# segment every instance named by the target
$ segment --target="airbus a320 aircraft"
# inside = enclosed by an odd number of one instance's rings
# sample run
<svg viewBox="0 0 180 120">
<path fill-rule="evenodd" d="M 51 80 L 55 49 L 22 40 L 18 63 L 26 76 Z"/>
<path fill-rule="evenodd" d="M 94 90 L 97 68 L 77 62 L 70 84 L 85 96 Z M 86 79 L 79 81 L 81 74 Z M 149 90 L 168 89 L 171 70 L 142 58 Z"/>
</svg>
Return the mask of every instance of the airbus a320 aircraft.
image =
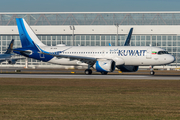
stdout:
<svg viewBox="0 0 180 120">
<path fill-rule="evenodd" d="M 17 18 L 16 20 L 19 32 L 19 35 L 21 40 L 22 48 L 13 49 L 15 53 L 46 62 L 63 65 L 78 66 L 88 65 L 88 69 L 85 70 L 85 74 L 92 74 L 92 70 L 89 68 L 94 68 L 98 71 L 96 72 L 101 72 L 101 74 L 107 74 L 108 72 L 112 72 L 114 71 L 116 67 L 122 71 L 123 72 L 133 72 L 137 71 L 139 66 L 145 66 L 149 65 L 153 66 L 158 65 L 163 65 L 168 64 L 174 62 L 175 58 L 166 51 L 163 49 L 155 47 L 147 46 L 141 47 L 143 46 L 129 46 L 129 44 L 132 32 L 132 28 L 125 43 L 125 46 L 47 46 L 42 43 L 35 34 L 23 18 Z M 151 74 L 154 74 L 154 71 L 152 69 Z"/>
</svg>

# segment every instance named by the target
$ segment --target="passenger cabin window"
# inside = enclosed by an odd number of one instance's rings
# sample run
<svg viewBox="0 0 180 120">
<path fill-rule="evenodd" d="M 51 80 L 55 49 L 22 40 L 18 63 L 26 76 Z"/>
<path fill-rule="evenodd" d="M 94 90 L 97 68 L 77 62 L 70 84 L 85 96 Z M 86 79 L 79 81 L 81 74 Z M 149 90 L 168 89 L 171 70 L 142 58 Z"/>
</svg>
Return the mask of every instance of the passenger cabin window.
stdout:
<svg viewBox="0 0 180 120">
<path fill-rule="evenodd" d="M 160 51 L 159 50 L 158 55 L 165 54 L 170 54 L 166 51 Z"/>
</svg>

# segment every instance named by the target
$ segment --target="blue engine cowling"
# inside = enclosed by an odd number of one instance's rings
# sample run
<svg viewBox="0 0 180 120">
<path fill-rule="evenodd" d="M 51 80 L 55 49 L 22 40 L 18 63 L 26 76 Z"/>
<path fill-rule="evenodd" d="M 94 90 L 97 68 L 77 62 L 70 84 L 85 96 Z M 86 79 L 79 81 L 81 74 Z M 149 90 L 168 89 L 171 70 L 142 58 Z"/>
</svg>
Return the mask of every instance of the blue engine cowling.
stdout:
<svg viewBox="0 0 180 120">
<path fill-rule="evenodd" d="M 138 70 L 139 66 L 131 66 L 125 65 L 121 65 L 116 67 L 121 70 L 123 72 L 136 72 Z"/>
<path fill-rule="evenodd" d="M 96 65 L 95 63 L 94 68 L 96 68 L 97 72 L 113 72 L 114 71 L 116 66 L 114 61 L 112 60 L 99 60 L 101 61 L 96 61 Z"/>
</svg>

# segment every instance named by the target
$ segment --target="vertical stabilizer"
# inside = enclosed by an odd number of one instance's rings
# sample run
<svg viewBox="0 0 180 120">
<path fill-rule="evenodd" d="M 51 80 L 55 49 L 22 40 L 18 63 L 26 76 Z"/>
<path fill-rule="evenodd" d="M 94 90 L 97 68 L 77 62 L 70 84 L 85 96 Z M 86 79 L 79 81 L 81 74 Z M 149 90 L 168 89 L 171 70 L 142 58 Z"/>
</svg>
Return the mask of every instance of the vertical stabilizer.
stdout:
<svg viewBox="0 0 180 120">
<path fill-rule="evenodd" d="M 36 47 L 38 44 L 39 48 L 41 46 L 45 46 L 38 38 L 36 35 L 27 23 L 23 18 L 16 18 L 16 20 L 18 28 L 20 38 L 21 42 L 23 48 L 29 47 L 33 47 L 38 48 Z"/>
<path fill-rule="evenodd" d="M 124 46 L 130 46 L 130 42 L 133 30 L 133 28 L 131 28 L 128 35 L 126 40 Z"/>
<path fill-rule="evenodd" d="M 13 48 L 14 40 L 13 38 L 12 41 L 11 41 L 7 50 L 4 54 L 11 54 Z"/>
</svg>

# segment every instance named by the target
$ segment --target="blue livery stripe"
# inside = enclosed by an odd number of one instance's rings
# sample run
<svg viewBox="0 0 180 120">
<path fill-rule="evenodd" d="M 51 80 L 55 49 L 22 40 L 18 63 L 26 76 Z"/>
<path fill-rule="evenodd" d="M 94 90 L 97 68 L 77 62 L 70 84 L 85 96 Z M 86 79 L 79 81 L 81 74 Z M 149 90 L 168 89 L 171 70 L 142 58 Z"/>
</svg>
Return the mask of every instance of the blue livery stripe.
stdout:
<svg viewBox="0 0 180 120">
<path fill-rule="evenodd" d="M 99 72 L 109 72 L 105 70 L 99 65 L 99 61 L 96 61 L 96 71 Z"/>
</svg>

